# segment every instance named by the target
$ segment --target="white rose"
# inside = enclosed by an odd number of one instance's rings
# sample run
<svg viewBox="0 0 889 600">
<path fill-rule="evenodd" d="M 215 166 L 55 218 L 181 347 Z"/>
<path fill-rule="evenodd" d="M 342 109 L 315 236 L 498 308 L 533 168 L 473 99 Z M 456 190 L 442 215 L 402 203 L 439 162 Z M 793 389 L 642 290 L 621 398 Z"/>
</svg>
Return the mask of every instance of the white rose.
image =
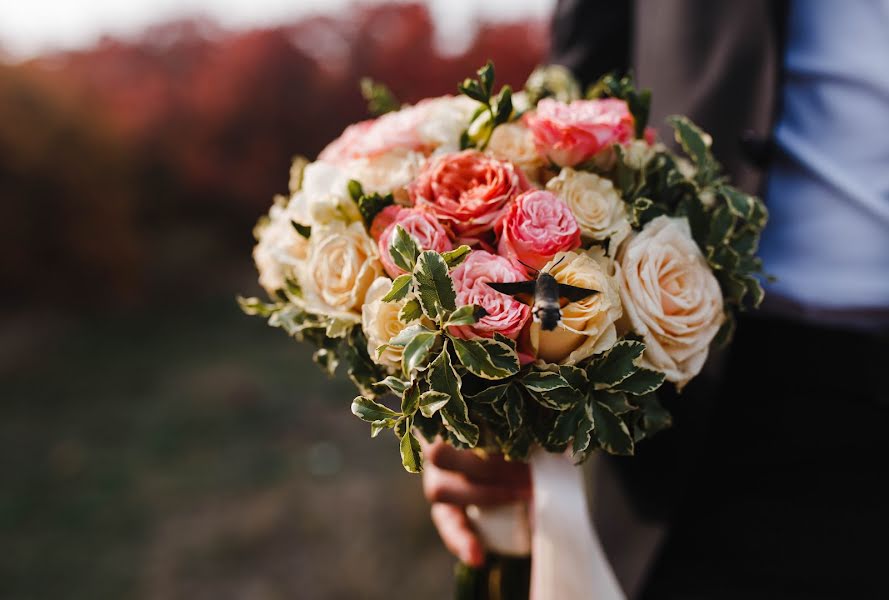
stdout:
<svg viewBox="0 0 889 600">
<path fill-rule="evenodd" d="M 253 251 L 253 257 L 259 273 L 259 283 L 270 295 L 278 290 L 285 289 L 287 280 L 298 280 L 300 267 L 307 256 L 308 248 L 308 240 L 299 234 L 292 225 L 293 214 L 283 197 L 278 197 L 271 208 L 267 219 L 260 223 L 257 228 L 258 242 Z"/>
<path fill-rule="evenodd" d="M 418 116 L 417 134 L 426 145 L 435 148 L 435 155 L 460 151 L 460 139 L 462 132 L 466 129 L 473 114 L 479 106 L 479 103 L 465 96 L 443 96 L 422 101 L 415 106 L 416 110 L 421 111 Z"/>
<path fill-rule="evenodd" d="M 609 254 L 613 256 L 619 245 L 632 230 L 627 218 L 626 207 L 619 194 L 610 180 L 589 172 L 579 171 L 566 167 L 562 169 L 558 176 L 548 181 L 546 188 L 568 204 L 580 228 L 582 235 L 589 239 L 598 240 L 609 239 Z"/>
<path fill-rule="evenodd" d="M 349 195 L 348 182 L 351 177 L 339 166 L 323 161 L 316 161 L 306 166 L 303 172 L 301 189 L 292 198 L 293 209 L 296 221 L 307 226 L 325 225 L 334 221 L 352 222 L 361 220 L 361 216 L 355 203 Z"/>
<path fill-rule="evenodd" d="M 616 322 L 621 316 L 622 311 L 618 284 L 611 275 L 613 264 L 599 248 L 585 252 L 575 251 L 558 253 L 542 270 L 550 272 L 558 282 L 600 292 L 579 301 L 567 304 L 561 311 L 563 317 L 553 331 L 544 331 L 537 322 L 533 323 L 530 330 L 532 347 L 537 350 L 537 357 L 547 362 L 572 365 L 592 355 L 606 351 L 617 341 Z"/>
<path fill-rule="evenodd" d="M 310 239 L 308 254 L 301 281 L 305 305 L 310 312 L 337 317 L 357 322 L 368 290 L 373 282 L 383 271 L 378 255 L 377 245 L 367 234 L 361 222 L 346 224 L 340 221 L 334 221 L 325 227 L 313 228 Z"/>
<path fill-rule="evenodd" d="M 367 292 L 364 305 L 361 310 L 362 314 L 361 319 L 362 327 L 368 342 L 367 350 L 372 359 L 379 364 L 396 368 L 400 366 L 403 348 L 390 346 L 377 355 L 376 349 L 387 343 L 405 328 L 406 324 L 398 319 L 398 314 L 405 302 L 383 302 L 382 299 L 391 287 L 393 281 L 386 277 L 378 277 L 371 285 Z"/>
<path fill-rule="evenodd" d="M 657 152 L 665 149 L 662 144 L 651 145 L 647 141 L 640 139 L 635 139 L 623 146 L 624 158 L 624 162 L 630 167 L 636 170 L 640 170 L 654 157 Z"/>
<path fill-rule="evenodd" d="M 545 166 L 546 161 L 537 151 L 530 130 L 519 122 L 500 125 L 493 132 L 487 149 L 496 158 L 509 161 L 520 167 L 531 180 L 538 181 L 538 173 L 541 167 Z"/>
<path fill-rule="evenodd" d="M 616 263 L 621 295 L 626 314 L 634 331 L 643 336 L 646 344 L 643 361 L 646 367 L 660 371 L 680 388 L 699 373 L 708 355 L 708 348 L 724 319 L 722 294 L 718 283 L 699 248 L 692 238 L 687 219 L 662 216 L 651 221 L 623 247 Z"/>
<path fill-rule="evenodd" d="M 382 194 L 393 193 L 397 199 L 407 200 L 407 186 L 417 175 L 423 163 L 424 156 L 420 153 L 402 149 L 395 149 L 380 155 L 355 159 L 348 162 L 344 167 L 344 171 L 348 173 L 351 179 L 359 181 L 366 193 L 378 193 Z"/>
</svg>

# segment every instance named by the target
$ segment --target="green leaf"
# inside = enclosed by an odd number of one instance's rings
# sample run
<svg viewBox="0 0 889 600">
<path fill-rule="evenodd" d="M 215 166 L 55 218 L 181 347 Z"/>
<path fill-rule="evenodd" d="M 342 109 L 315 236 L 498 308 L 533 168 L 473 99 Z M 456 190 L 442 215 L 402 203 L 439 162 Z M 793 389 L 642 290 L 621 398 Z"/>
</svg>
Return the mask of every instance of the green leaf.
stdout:
<svg viewBox="0 0 889 600">
<path fill-rule="evenodd" d="M 364 194 L 362 186 L 360 182 L 353 179 L 348 181 L 347 187 L 349 194 L 353 201 L 357 203 Z"/>
<path fill-rule="evenodd" d="M 267 318 L 276 312 L 279 308 L 277 304 L 266 303 L 255 297 L 246 297 L 238 296 L 237 301 L 241 309 L 246 315 L 253 316 L 259 316 Z"/>
<path fill-rule="evenodd" d="M 427 361 L 433 348 L 441 335 L 437 332 L 419 332 L 405 345 L 402 356 L 402 369 L 405 377 L 409 377 L 414 371 L 422 367 Z"/>
<path fill-rule="evenodd" d="M 479 438 L 479 428 L 469 420 L 468 408 L 461 392 L 462 381 L 451 363 L 446 344 L 442 351 L 430 366 L 428 380 L 432 390 L 448 394 L 450 398 L 446 406 L 439 411 L 445 428 L 450 432 L 460 441 L 471 447 L 477 446 Z"/>
<path fill-rule="evenodd" d="M 512 114 L 513 109 L 512 98 L 512 91 L 509 85 L 504 85 L 500 92 L 495 111 L 494 125 L 495 127 L 501 124 L 508 122 Z"/>
<path fill-rule="evenodd" d="M 487 95 L 481 86 L 477 81 L 467 77 L 461 84 L 458 84 L 458 90 L 463 94 L 475 100 L 484 104 L 487 104 L 489 100 L 489 95 Z"/>
<path fill-rule="evenodd" d="M 469 402 L 475 404 L 496 404 L 506 394 L 508 389 L 511 385 L 511 383 L 504 383 L 506 384 L 492 385 L 486 385 L 481 391 L 474 395 L 465 397 Z"/>
<path fill-rule="evenodd" d="M 578 367 L 565 365 L 560 365 L 558 368 L 560 374 L 570 386 L 580 393 L 585 394 L 588 392 L 590 386 L 586 371 Z"/>
<path fill-rule="evenodd" d="M 727 206 L 723 205 L 713 211 L 710 222 L 709 232 L 707 238 L 706 245 L 715 247 L 726 243 L 732 234 L 735 218 Z"/>
<path fill-rule="evenodd" d="M 751 229 L 746 229 L 736 233 L 734 237 L 730 243 L 730 247 L 737 253 L 742 256 L 754 254 L 758 247 L 760 236 L 758 231 Z"/>
<path fill-rule="evenodd" d="M 475 375 L 484 379 L 493 380 L 503 379 L 517 373 L 520 367 L 518 356 L 510 346 L 498 340 L 482 338 L 471 340 L 465 340 L 454 337 L 450 337 L 458 357 L 462 365 Z"/>
<path fill-rule="evenodd" d="M 636 372 L 611 388 L 613 390 L 626 392 L 635 395 L 640 395 L 650 393 L 659 388 L 663 383 L 665 378 L 665 374 L 652 370 L 639 368 Z"/>
<path fill-rule="evenodd" d="M 754 198 L 731 186 L 721 186 L 718 191 L 725 198 L 728 209 L 737 217 L 749 220 L 752 218 L 755 204 Z"/>
<path fill-rule="evenodd" d="M 418 473 L 422 471 L 422 454 L 419 442 L 414 436 L 408 427 L 406 432 L 401 438 L 400 451 L 403 467 L 409 472 L 414 473 Z"/>
<path fill-rule="evenodd" d="M 388 346 L 404 347 L 418 334 L 430 333 L 437 334 L 437 332 L 424 326 L 421 324 L 415 324 L 407 327 L 400 332 L 388 342 Z"/>
<path fill-rule="evenodd" d="M 420 318 L 423 314 L 419 302 L 415 299 L 410 299 L 399 311 L 398 316 L 399 320 L 405 323 L 409 323 Z"/>
<path fill-rule="evenodd" d="M 564 448 L 575 434 L 584 409 L 582 404 L 578 404 L 570 409 L 559 413 L 555 420 L 546 440 L 547 446 L 553 448 L 553 450 L 558 451 Z"/>
<path fill-rule="evenodd" d="M 520 383 L 531 393 L 532 397 L 546 407 L 558 410 L 565 410 L 575 405 L 584 397 L 568 383 L 559 373 L 544 371 L 531 371 L 521 378 Z"/>
<path fill-rule="evenodd" d="M 479 81 L 488 98 L 492 94 L 495 76 L 495 70 L 493 61 L 488 60 L 485 66 L 484 66 L 478 70 Z"/>
<path fill-rule="evenodd" d="M 291 224 L 296 232 L 302 237 L 309 240 L 311 233 L 311 226 L 304 225 L 291 220 Z"/>
<path fill-rule="evenodd" d="M 523 422 L 524 408 L 524 399 L 522 395 L 516 387 L 512 385 L 507 391 L 506 397 L 503 406 L 503 411 L 505 415 L 509 431 L 511 436 L 518 432 Z"/>
<path fill-rule="evenodd" d="M 424 417 L 431 418 L 437 412 L 446 406 L 450 399 L 450 395 L 439 391 L 431 390 L 421 394 L 419 398 L 419 407 L 421 412 Z"/>
<path fill-rule="evenodd" d="M 672 418 L 670 414 L 661 404 L 657 398 L 656 394 L 652 393 L 634 398 L 634 402 L 639 408 L 639 416 L 637 417 L 636 426 L 644 435 L 639 437 L 649 437 L 660 431 L 670 427 L 672 424 Z"/>
<path fill-rule="evenodd" d="M 759 308 L 764 298 L 765 293 L 758 278 L 749 275 L 741 277 L 745 284 L 747 292 L 750 294 L 752 304 L 754 308 Z"/>
<path fill-rule="evenodd" d="M 362 95 L 368 104 L 368 112 L 373 116 L 379 116 L 386 113 L 398 110 L 400 107 L 400 103 L 395 96 L 386 85 L 375 81 L 367 77 L 363 77 L 360 82 L 360 86 Z"/>
<path fill-rule="evenodd" d="M 591 406 L 594 428 L 601 447 L 610 454 L 619 455 L 632 455 L 634 451 L 634 440 L 623 420 L 612 412 L 608 406 L 600 402 L 593 400 Z"/>
<path fill-rule="evenodd" d="M 367 195 L 363 195 L 357 200 L 358 210 L 366 227 L 370 228 L 376 216 L 387 206 L 394 204 L 394 198 L 392 194 L 381 195 L 377 193 Z"/>
<path fill-rule="evenodd" d="M 393 282 L 389 291 L 382 299 L 382 301 L 387 302 L 397 301 L 406 297 L 411 288 L 411 284 L 413 279 L 412 275 L 408 273 L 397 277 Z"/>
<path fill-rule="evenodd" d="M 643 352 L 645 347 L 644 343 L 630 340 L 620 340 L 603 357 L 592 362 L 588 368 L 587 372 L 589 379 L 598 390 L 616 385 L 635 373 L 638 368 L 636 362 Z"/>
<path fill-rule="evenodd" d="M 472 325 L 478 322 L 479 319 L 486 314 L 482 307 L 475 305 L 464 305 L 456 309 L 449 317 L 444 326 L 453 326 Z"/>
<path fill-rule="evenodd" d="M 331 318 L 327 323 L 326 328 L 326 336 L 332 338 L 342 338 L 349 334 L 352 328 L 356 324 L 353 322 L 348 320 L 335 318 Z"/>
<path fill-rule="evenodd" d="M 604 404 L 616 415 L 622 415 L 635 410 L 635 407 L 628 402 L 626 394 L 619 391 L 599 391 L 595 393 L 595 398 Z"/>
<path fill-rule="evenodd" d="M 734 335 L 736 324 L 733 312 L 728 309 L 725 314 L 725 320 L 718 330 L 713 342 L 716 348 L 725 348 L 730 342 Z"/>
<path fill-rule="evenodd" d="M 576 463 L 580 463 L 588 457 L 592 438 L 592 433 L 594 426 L 592 411 L 591 407 L 589 403 L 585 403 L 581 405 L 582 411 L 575 430 L 572 449 Z"/>
<path fill-rule="evenodd" d="M 420 254 L 414 269 L 414 278 L 416 283 L 418 298 L 424 313 L 431 319 L 438 321 L 443 317 L 445 312 L 456 310 L 456 296 L 451 278 L 448 273 L 447 265 L 441 255 L 433 251 L 425 251 Z"/>
<path fill-rule="evenodd" d="M 407 388 L 402 395 L 401 408 L 401 414 L 407 416 L 412 416 L 414 412 L 418 409 L 420 401 L 419 383 L 415 382 Z"/>
<path fill-rule="evenodd" d="M 380 381 L 373 384 L 378 387 L 385 387 L 394 393 L 400 395 L 408 388 L 409 382 L 403 380 L 391 375 L 390 375 Z"/>
<path fill-rule="evenodd" d="M 669 124 L 674 128 L 676 141 L 681 145 L 685 153 L 691 158 L 693 162 L 699 166 L 708 164 L 712 162 L 712 156 L 710 152 L 710 138 L 687 117 L 679 115 L 675 115 L 667 118 Z"/>
<path fill-rule="evenodd" d="M 472 249 L 467 245 L 461 245 L 455 249 L 447 252 L 441 253 L 449 269 L 453 269 L 460 265 L 469 255 Z"/>
<path fill-rule="evenodd" d="M 398 267 L 407 272 L 413 271 L 415 265 L 420 252 L 419 246 L 414 238 L 407 233 L 401 225 L 396 225 L 395 230 L 390 242 L 389 249 L 390 255 L 393 261 Z"/>
<path fill-rule="evenodd" d="M 353 401 L 351 407 L 352 413 L 364 421 L 372 423 L 379 421 L 394 420 L 398 418 L 400 414 L 377 402 L 368 398 L 361 396 L 357 396 Z"/>
</svg>

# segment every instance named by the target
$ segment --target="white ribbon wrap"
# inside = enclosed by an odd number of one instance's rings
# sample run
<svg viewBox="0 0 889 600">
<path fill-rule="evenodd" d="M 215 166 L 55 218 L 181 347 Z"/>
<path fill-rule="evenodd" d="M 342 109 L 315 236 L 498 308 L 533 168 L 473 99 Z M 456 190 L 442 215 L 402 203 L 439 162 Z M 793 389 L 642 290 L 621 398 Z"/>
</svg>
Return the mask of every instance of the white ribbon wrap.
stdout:
<svg viewBox="0 0 889 600">
<path fill-rule="evenodd" d="M 521 503 L 492 508 L 469 507 L 468 514 L 486 547 L 490 550 L 504 555 L 523 556 L 532 553 L 531 600 L 625 600 L 625 596 L 606 558 L 590 519 L 582 470 L 565 455 L 553 454 L 539 449 L 532 454 L 530 462 L 534 496 L 532 522 L 533 534 L 529 525 L 527 504 Z"/>
</svg>

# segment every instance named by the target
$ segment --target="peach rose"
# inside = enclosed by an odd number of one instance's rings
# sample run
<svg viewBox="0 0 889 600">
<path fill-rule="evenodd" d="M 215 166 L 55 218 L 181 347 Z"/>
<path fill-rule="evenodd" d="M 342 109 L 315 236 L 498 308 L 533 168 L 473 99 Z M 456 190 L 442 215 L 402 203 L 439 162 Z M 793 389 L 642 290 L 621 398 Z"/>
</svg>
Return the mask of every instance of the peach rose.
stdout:
<svg viewBox="0 0 889 600">
<path fill-rule="evenodd" d="M 588 160 L 617 143 L 629 142 L 634 136 L 634 119 L 625 101 L 617 99 L 577 100 L 567 104 L 550 98 L 543 98 L 534 111 L 525 114 L 524 121 L 531 131 L 538 151 L 560 166 L 573 166 Z"/>
<path fill-rule="evenodd" d="M 374 280 L 367 292 L 365 302 L 362 307 L 361 323 L 368 343 L 367 349 L 370 356 L 377 363 L 386 366 L 398 368 L 401 362 L 403 347 L 399 346 L 389 346 L 377 355 L 377 348 L 389 342 L 394 337 L 400 333 L 407 325 L 398 319 L 399 312 L 405 302 L 385 302 L 381 299 L 387 294 L 393 282 L 387 277 L 380 277 Z"/>
<path fill-rule="evenodd" d="M 625 312 L 634 331 L 643 336 L 646 346 L 642 359 L 645 366 L 665 373 L 667 380 L 675 382 L 680 389 L 700 371 L 707 357 L 709 346 L 724 320 L 723 298 L 719 284 L 694 240 L 687 219 L 662 216 L 652 220 L 622 248 L 616 267 Z"/>
<path fill-rule="evenodd" d="M 533 323 L 530 330 L 531 345 L 536 349 L 538 358 L 550 363 L 573 365 L 592 355 L 601 353 L 612 347 L 617 340 L 616 321 L 621 317 L 622 311 L 618 284 L 611 274 L 613 264 L 599 247 L 585 252 L 570 252 L 558 254 L 544 267 L 561 283 L 598 291 L 599 293 L 566 305 L 561 310 L 561 320 L 553 331 L 543 330 L 537 322 Z"/>
<path fill-rule="evenodd" d="M 526 126 L 520 122 L 501 124 L 494 131 L 488 144 L 487 151 L 496 158 L 508 161 L 520 167 L 526 176 L 532 180 L 537 180 L 540 169 L 546 165 L 546 160 L 537 151 L 532 134 Z"/>
<path fill-rule="evenodd" d="M 568 205 L 551 193 L 546 191 L 533 190 L 522 194 L 512 203 L 497 226 L 499 254 L 508 258 L 520 269 L 523 264 L 538 270 L 551 259 L 556 253 L 574 249 L 580 246 L 580 229 Z"/>
<path fill-rule="evenodd" d="M 420 152 L 426 154 L 440 148 L 446 151 L 458 150 L 460 136 L 477 106 L 476 102 L 464 96 L 444 96 L 422 100 L 418 103 L 384 115 L 348 126 L 343 133 L 319 154 L 319 160 L 335 163 L 343 163 L 353 159 L 378 156 L 396 150 Z"/>
<path fill-rule="evenodd" d="M 586 238 L 599 241 L 609 239 L 609 254 L 613 255 L 621 241 L 627 237 L 631 230 L 626 211 L 626 205 L 610 180 L 589 172 L 579 171 L 567 167 L 562 169 L 558 176 L 547 182 L 546 189 L 554 193 L 568 205 L 581 230 L 581 234 Z"/>
<path fill-rule="evenodd" d="M 445 252 L 453 249 L 453 244 L 446 230 L 438 220 L 432 215 L 419 210 L 393 206 L 389 206 L 376 217 L 371 229 L 372 235 L 377 229 L 376 224 L 378 219 L 388 223 L 379 235 L 378 244 L 381 261 L 387 273 L 393 278 L 397 277 L 405 272 L 393 262 L 389 249 L 389 245 L 395 232 L 395 227 L 399 225 L 416 240 L 421 249 L 439 252 Z"/>
<path fill-rule="evenodd" d="M 487 313 L 475 325 L 452 327 L 451 331 L 454 335 L 466 339 L 481 337 L 492 338 L 495 332 L 516 340 L 530 317 L 530 307 L 509 296 L 498 292 L 488 286 L 485 282 L 512 282 L 527 280 L 525 273 L 513 265 L 506 258 L 492 254 L 483 250 L 477 250 L 470 253 L 463 263 L 452 272 L 458 305 L 475 304 L 484 308 Z"/>
<path fill-rule="evenodd" d="M 327 225 L 312 229 L 307 258 L 303 268 L 302 289 L 305 306 L 311 312 L 358 322 L 366 294 L 372 282 L 383 272 L 376 244 L 367 234 L 363 224 L 359 222 L 345 223 L 341 221 L 334 221 Z"/>
<path fill-rule="evenodd" d="M 409 189 L 411 197 L 418 207 L 429 212 L 449 225 L 459 238 L 473 238 L 491 230 L 509 202 L 518 194 L 529 189 L 530 185 L 522 172 L 511 163 L 498 160 L 474 150 L 467 150 L 462 152 L 444 155 L 428 164 Z"/>
</svg>

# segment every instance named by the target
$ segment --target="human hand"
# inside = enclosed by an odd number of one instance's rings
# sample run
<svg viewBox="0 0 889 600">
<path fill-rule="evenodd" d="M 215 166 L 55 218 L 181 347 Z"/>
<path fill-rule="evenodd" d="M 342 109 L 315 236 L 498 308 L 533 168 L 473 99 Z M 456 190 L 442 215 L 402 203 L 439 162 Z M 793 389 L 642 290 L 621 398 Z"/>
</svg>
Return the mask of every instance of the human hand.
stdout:
<svg viewBox="0 0 889 600">
<path fill-rule="evenodd" d="M 466 505 L 493 506 L 531 499 L 530 471 L 527 464 L 519 462 L 508 462 L 499 455 L 493 455 L 483 458 L 471 451 L 456 449 L 440 440 L 430 444 L 422 441 L 424 456 L 423 487 L 426 498 L 432 504 L 431 513 L 434 524 L 448 550 L 463 562 L 471 566 L 481 566 L 484 561 L 484 547 L 472 528 L 465 511 Z"/>
</svg>

